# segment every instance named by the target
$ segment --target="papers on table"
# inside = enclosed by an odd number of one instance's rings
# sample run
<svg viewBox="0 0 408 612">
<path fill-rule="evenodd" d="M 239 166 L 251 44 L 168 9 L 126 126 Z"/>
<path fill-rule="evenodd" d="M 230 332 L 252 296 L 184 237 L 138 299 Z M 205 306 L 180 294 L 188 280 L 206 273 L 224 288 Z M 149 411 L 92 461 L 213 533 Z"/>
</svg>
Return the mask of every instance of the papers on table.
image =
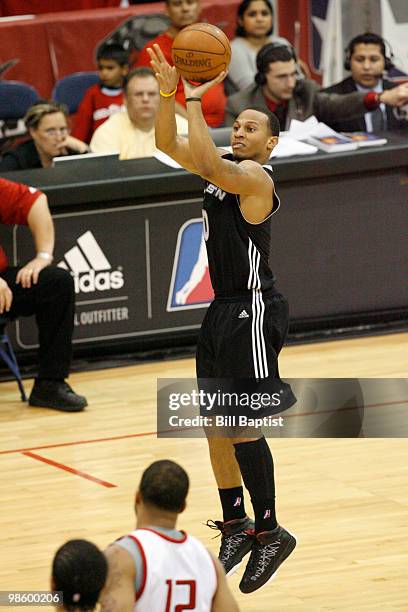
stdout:
<svg viewBox="0 0 408 612">
<path fill-rule="evenodd" d="M 329 153 L 343 151 L 353 150 L 357 148 L 357 143 L 337 132 L 322 122 L 318 122 L 316 117 L 312 116 L 303 122 L 296 120 L 292 120 L 290 125 L 289 134 L 292 137 L 299 140 L 306 140 L 311 144 Z"/>
<path fill-rule="evenodd" d="M 312 116 L 303 122 L 296 120 L 292 120 L 288 134 L 291 138 L 302 141 L 307 140 L 308 142 L 329 153 L 343 151 L 353 150 L 360 147 L 367 146 L 376 146 L 386 144 L 387 138 L 379 137 L 372 133 L 363 132 L 347 133 L 341 133 L 337 132 L 322 122 L 318 122 L 316 117 Z"/>
<path fill-rule="evenodd" d="M 278 144 L 273 150 L 271 158 L 277 158 L 288 157 L 296 155 L 304 155 L 313 154 L 317 152 L 317 147 L 294 139 L 287 135 L 284 134 L 280 136 Z"/>
</svg>

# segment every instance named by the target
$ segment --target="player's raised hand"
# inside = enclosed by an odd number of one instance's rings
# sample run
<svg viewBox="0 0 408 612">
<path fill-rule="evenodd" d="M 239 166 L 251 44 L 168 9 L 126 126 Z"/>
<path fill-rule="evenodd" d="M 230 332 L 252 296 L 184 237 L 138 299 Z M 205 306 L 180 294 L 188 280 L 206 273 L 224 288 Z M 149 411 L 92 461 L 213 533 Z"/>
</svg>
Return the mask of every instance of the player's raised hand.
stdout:
<svg viewBox="0 0 408 612">
<path fill-rule="evenodd" d="M 153 48 L 148 46 L 147 50 L 151 59 L 150 63 L 152 68 L 155 73 L 157 79 L 158 79 L 161 92 L 166 95 L 171 94 L 177 87 L 179 79 L 179 75 L 174 66 L 170 66 L 158 44 L 154 44 Z"/>
<path fill-rule="evenodd" d="M 227 74 L 227 71 L 222 71 L 213 79 L 209 81 L 203 83 L 199 85 L 193 84 L 182 77 L 182 81 L 184 86 L 185 97 L 197 97 L 201 98 L 206 92 L 214 86 L 222 82 L 225 78 Z"/>
</svg>

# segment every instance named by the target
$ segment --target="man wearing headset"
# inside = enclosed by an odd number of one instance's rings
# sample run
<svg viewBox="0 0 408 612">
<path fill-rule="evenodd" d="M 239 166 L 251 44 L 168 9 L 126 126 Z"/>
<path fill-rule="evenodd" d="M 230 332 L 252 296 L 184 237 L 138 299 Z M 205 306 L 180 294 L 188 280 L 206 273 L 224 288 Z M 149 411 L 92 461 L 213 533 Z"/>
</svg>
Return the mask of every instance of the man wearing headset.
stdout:
<svg viewBox="0 0 408 612">
<path fill-rule="evenodd" d="M 379 93 L 373 90 L 357 91 L 344 95 L 322 92 L 317 83 L 309 79 L 299 77 L 297 70 L 297 59 L 293 48 L 276 43 L 268 43 L 257 54 L 257 72 L 254 84 L 228 98 L 226 109 L 226 123 L 231 126 L 235 119 L 244 109 L 256 107 L 267 108 L 278 117 L 281 130 L 288 129 L 292 119 L 303 121 L 314 114 L 320 121 L 334 127 L 341 118 L 353 119 L 364 118 L 365 114 L 375 111 L 382 104 L 399 107 L 408 102 L 408 84 L 403 84 L 397 87 Z"/>
<path fill-rule="evenodd" d="M 375 91 L 378 95 L 396 87 L 395 83 L 384 78 L 384 74 L 393 67 L 393 54 L 391 48 L 387 56 L 386 43 L 382 37 L 374 33 L 367 32 L 359 35 L 352 39 L 346 48 L 344 66 L 345 70 L 351 71 L 351 76 L 323 90 L 328 93 L 347 94 L 357 91 L 364 92 Z M 398 118 L 392 108 L 381 103 L 375 111 L 366 113 L 362 116 L 354 118 L 342 117 L 332 126 L 336 130 L 345 132 L 360 131 L 376 132 L 380 131 L 401 129 L 408 126 L 407 122 Z"/>
</svg>

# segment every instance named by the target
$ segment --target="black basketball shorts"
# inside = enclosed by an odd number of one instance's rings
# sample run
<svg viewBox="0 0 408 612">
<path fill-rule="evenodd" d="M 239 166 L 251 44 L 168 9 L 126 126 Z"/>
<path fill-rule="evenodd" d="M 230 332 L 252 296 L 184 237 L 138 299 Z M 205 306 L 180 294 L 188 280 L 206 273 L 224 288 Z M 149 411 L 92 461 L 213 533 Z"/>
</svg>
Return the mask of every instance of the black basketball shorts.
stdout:
<svg viewBox="0 0 408 612">
<path fill-rule="evenodd" d="M 263 297 L 260 291 L 254 297 L 239 301 L 228 299 L 215 299 L 209 307 L 203 321 L 198 340 L 196 359 L 197 378 L 229 378 L 260 379 L 278 377 L 278 355 L 284 343 L 287 332 L 289 319 L 288 304 L 285 298 L 280 294 L 274 294 L 269 297 Z"/>
<path fill-rule="evenodd" d="M 210 305 L 203 322 L 199 337 L 196 358 L 196 365 L 199 390 L 206 396 L 206 402 L 200 401 L 200 415 L 240 415 L 253 417 L 277 414 L 291 407 L 297 401 L 289 385 L 280 379 L 278 365 L 278 356 L 286 338 L 289 320 L 288 303 L 282 295 L 276 294 L 266 297 L 259 293 L 247 300 L 217 299 Z M 216 398 L 209 411 L 208 397 Z M 259 398 L 268 399 L 260 405 Z"/>
</svg>

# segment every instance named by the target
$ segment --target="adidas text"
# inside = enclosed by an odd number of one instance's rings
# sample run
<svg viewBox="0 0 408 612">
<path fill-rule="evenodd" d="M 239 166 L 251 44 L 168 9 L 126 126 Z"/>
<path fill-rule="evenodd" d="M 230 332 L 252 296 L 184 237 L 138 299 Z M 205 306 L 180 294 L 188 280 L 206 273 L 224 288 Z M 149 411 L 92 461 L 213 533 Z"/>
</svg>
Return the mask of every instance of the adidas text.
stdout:
<svg viewBox="0 0 408 612">
<path fill-rule="evenodd" d="M 123 273 L 118 270 L 112 272 L 106 271 L 95 273 L 94 269 L 80 275 L 76 274 L 73 275 L 75 288 L 75 293 L 89 293 L 97 291 L 104 291 L 114 289 L 119 289 L 123 287 L 124 283 Z"/>
</svg>

